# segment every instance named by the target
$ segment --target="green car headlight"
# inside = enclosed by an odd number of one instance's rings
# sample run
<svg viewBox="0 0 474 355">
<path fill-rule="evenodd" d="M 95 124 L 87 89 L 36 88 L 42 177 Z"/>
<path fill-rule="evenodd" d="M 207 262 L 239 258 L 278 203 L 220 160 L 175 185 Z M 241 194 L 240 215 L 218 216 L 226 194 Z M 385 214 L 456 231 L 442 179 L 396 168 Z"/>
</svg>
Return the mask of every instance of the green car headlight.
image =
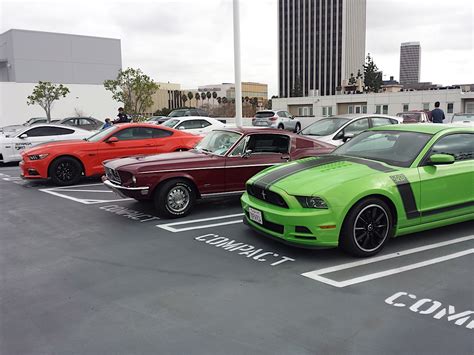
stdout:
<svg viewBox="0 0 474 355">
<path fill-rule="evenodd" d="M 302 207 L 306 208 L 323 209 L 328 209 L 328 205 L 327 204 L 321 197 L 315 196 L 296 196 L 297 200 L 298 200 Z"/>
</svg>

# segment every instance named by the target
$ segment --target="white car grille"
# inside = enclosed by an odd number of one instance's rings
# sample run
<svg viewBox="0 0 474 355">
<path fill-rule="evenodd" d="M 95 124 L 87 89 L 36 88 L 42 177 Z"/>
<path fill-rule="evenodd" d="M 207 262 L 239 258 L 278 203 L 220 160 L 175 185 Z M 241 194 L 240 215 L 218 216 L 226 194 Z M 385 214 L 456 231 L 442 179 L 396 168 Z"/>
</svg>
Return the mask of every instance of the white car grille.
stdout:
<svg viewBox="0 0 474 355">
<path fill-rule="evenodd" d="M 121 184 L 121 180 L 120 176 L 116 170 L 106 167 L 105 168 L 106 177 L 112 182 L 116 183 Z"/>
</svg>

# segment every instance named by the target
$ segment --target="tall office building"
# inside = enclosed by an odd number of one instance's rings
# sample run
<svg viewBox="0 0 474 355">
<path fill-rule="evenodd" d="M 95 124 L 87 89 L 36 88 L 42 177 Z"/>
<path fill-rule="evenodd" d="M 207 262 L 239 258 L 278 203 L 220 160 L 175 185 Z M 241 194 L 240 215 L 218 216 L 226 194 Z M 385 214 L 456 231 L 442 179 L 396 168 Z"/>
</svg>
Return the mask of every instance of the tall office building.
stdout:
<svg viewBox="0 0 474 355">
<path fill-rule="evenodd" d="M 349 78 L 351 73 L 355 74 L 363 67 L 365 54 L 366 20 L 366 0 L 279 0 L 278 13 L 279 39 L 279 97 L 317 95 L 333 95 L 341 84 L 342 80 Z"/>
<path fill-rule="evenodd" d="M 420 78 L 421 47 L 419 42 L 407 42 L 401 44 L 400 51 L 400 84 L 409 84 L 418 83 Z"/>
</svg>

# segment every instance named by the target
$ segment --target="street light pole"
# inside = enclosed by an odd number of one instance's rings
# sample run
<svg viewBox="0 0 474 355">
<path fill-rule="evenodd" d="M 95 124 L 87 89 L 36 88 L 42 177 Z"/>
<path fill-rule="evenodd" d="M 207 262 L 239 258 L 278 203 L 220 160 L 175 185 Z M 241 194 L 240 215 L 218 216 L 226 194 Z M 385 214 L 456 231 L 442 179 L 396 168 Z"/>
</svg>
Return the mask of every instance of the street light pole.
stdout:
<svg viewBox="0 0 474 355">
<path fill-rule="evenodd" d="M 235 82 L 235 122 L 237 127 L 242 127 L 242 100 L 241 77 L 240 52 L 240 21 L 239 4 L 239 0 L 233 0 L 233 22 L 234 44 L 234 60 Z"/>
</svg>

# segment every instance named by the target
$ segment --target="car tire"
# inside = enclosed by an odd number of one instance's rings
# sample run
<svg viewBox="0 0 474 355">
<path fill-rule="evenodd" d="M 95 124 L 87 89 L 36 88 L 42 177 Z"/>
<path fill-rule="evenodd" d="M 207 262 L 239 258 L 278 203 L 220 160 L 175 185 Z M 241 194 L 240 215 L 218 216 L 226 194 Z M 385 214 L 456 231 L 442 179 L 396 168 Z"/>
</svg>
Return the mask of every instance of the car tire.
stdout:
<svg viewBox="0 0 474 355">
<path fill-rule="evenodd" d="M 345 252 L 358 257 L 367 257 L 378 253 L 384 246 L 387 241 L 393 236 L 394 230 L 394 221 L 392 213 L 388 205 L 382 200 L 378 198 L 368 198 L 358 202 L 351 209 L 344 220 L 339 239 L 339 245 Z"/>
<path fill-rule="evenodd" d="M 195 188 L 189 181 L 182 179 L 172 179 L 174 180 L 167 181 L 160 186 L 158 188 L 154 195 L 154 204 L 159 216 L 167 218 L 177 218 L 187 216 L 194 206 L 196 195 Z"/>
<path fill-rule="evenodd" d="M 283 124 L 279 124 L 277 128 L 283 130 L 284 129 L 284 125 Z"/>
<path fill-rule="evenodd" d="M 294 133 L 296 133 L 300 131 L 301 130 L 301 126 L 300 123 L 297 123 L 295 127 Z"/>
<path fill-rule="evenodd" d="M 53 161 L 49 168 L 49 175 L 53 183 L 57 185 L 64 186 L 73 185 L 79 182 L 83 171 L 82 167 L 80 163 L 77 159 L 69 157 L 63 157 L 57 159 Z"/>
</svg>

